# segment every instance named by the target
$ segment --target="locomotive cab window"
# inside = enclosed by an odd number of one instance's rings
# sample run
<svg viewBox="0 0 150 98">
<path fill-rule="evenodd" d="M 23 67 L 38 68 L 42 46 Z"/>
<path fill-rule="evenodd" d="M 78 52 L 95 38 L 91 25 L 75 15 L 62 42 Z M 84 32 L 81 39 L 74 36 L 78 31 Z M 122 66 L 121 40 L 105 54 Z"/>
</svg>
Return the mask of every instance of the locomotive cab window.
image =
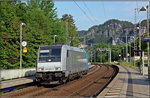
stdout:
<svg viewBox="0 0 150 98">
<path fill-rule="evenodd" d="M 40 50 L 39 57 L 39 61 L 40 63 L 49 62 L 60 62 L 61 60 L 61 48 L 50 48 L 46 50 Z"/>
<path fill-rule="evenodd" d="M 49 55 L 49 53 L 40 53 L 40 57 L 48 57 Z"/>
<path fill-rule="evenodd" d="M 51 56 L 56 56 L 60 57 L 61 55 L 61 49 L 59 48 L 57 49 L 52 49 L 51 52 Z"/>
</svg>

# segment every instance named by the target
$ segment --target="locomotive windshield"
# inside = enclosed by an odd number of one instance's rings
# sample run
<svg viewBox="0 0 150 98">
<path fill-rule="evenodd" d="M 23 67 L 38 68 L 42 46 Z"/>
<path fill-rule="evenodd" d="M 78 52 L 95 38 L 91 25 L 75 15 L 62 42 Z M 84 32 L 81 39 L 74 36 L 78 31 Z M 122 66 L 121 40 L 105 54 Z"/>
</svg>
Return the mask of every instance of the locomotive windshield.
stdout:
<svg viewBox="0 0 150 98">
<path fill-rule="evenodd" d="M 51 52 L 51 56 L 60 56 L 61 54 L 61 49 L 52 49 Z"/>
<path fill-rule="evenodd" d="M 45 49 L 40 49 L 39 54 L 39 62 L 43 63 L 46 62 L 60 62 L 61 60 L 61 48 L 51 48 L 47 49 L 47 47 L 45 51 Z"/>
</svg>

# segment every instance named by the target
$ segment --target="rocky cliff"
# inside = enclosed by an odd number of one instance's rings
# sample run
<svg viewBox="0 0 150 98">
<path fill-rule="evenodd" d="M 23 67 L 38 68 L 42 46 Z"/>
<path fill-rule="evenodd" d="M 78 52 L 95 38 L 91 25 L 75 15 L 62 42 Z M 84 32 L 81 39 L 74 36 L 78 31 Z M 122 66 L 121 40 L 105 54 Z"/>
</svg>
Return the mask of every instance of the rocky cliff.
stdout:
<svg viewBox="0 0 150 98">
<path fill-rule="evenodd" d="M 79 37 L 80 40 L 83 45 L 83 43 L 86 44 L 90 45 L 93 44 L 97 42 L 101 42 L 108 43 L 112 44 L 113 40 L 115 43 L 120 43 L 125 42 L 125 38 L 126 34 L 128 36 L 133 36 L 134 34 L 134 24 L 133 24 L 130 22 L 126 21 L 122 21 L 114 19 L 112 19 L 107 21 L 103 24 L 92 26 L 92 27 L 87 30 L 89 31 L 78 31 Z M 129 41 L 132 39 L 127 40 Z M 137 32 L 138 34 L 138 29 Z M 144 23 L 143 24 L 144 26 Z"/>
</svg>

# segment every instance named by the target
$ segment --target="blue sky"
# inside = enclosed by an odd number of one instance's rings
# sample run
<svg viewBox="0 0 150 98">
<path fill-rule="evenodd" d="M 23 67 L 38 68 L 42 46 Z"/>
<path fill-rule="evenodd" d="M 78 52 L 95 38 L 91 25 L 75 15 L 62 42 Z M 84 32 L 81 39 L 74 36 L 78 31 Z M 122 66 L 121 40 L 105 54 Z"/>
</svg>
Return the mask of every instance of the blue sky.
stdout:
<svg viewBox="0 0 150 98">
<path fill-rule="evenodd" d="M 106 21 L 110 19 L 118 19 L 124 21 L 128 21 L 134 23 L 134 17 L 135 17 L 134 13 L 134 9 L 136 8 L 140 8 L 143 6 L 149 5 L 148 4 L 148 2 L 144 1 L 145 2 L 137 1 L 127 1 L 129 2 L 123 1 L 122 2 L 116 1 L 88 1 L 85 0 L 81 1 L 76 1 L 76 3 L 73 1 L 54 1 L 55 5 L 55 9 L 56 7 L 57 9 L 58 18 L 61 18 L 63 14 L 70 14 L 72 15 L 74 20 L 75 20 L 75 25 L 77 26 L 78 30 L 87 30 L 94 25 L 97 25 L 102 24 Z M 136 13 L 137 15 L 137 22 L 141 21 L 142 20 L 147 18 L 146 15 L 147 15 L 146 11 L 144 12 Z M 78 4 L 79 6 L 79 7 L 77 6 Z"/>
</svg>

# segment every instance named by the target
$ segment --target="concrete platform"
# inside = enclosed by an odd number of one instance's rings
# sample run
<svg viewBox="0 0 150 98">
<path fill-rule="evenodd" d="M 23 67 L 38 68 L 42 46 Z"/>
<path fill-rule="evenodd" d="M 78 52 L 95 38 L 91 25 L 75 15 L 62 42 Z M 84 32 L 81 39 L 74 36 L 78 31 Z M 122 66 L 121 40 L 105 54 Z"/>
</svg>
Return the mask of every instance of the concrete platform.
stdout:
<svg viewBox="0 0 150 98">
<path fill-rule="evenodd" d="M 113 98 L 111 97 L 115 98 L 113 97 L 119 98 L 117 97 L 123 98 L 121 97 L 128 98 L 136 98 L 134 97 L 138 98 L 136 97 L 143 98 L 150 98 L 150 81 L 148 81 L 148 76 L 143 76 L 138 69 L 139 68 L 131 68 L 123 66 L 117 65 L 119 68 L 119 72 L 113 81 L 100 93 L 98 97 L 108 97 Z"/>
<path fill-rule="evenodd" d="M 10 87 L 21 85 L 29 83 L 32 83 L 33 81 L 34 78 L 35 80 L 35 76 L 29 76 L 31 77 L 27 77 L 16 79 L 3 81 L 0 81 L 0 89 L 4 89 Z"/>
</svg>

